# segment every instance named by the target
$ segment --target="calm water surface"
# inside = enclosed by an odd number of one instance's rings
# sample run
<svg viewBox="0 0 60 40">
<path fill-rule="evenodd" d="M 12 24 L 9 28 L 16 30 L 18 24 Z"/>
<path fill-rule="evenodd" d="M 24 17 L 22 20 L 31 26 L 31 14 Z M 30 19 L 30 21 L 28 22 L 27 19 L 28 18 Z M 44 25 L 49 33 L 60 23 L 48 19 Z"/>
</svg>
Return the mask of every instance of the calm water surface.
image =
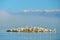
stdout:
<svg viewBox="0 0 60 40">
<path fill-rule="evenodd" d="M 59 40 L 56 36 L 58 35 L 55 33 L 0 33 L 0 40 Z"/>
</svg>

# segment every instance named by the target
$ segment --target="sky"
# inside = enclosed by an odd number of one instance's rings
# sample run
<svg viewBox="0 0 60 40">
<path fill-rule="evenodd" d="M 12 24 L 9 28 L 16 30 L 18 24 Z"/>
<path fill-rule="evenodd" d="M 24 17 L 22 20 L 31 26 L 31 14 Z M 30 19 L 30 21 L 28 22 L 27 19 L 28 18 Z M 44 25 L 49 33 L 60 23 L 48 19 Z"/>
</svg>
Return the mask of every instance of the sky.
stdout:
<svg viewBox="0 0 60 40">
<path fill-rule="evenodd" d="M 54 16 L 54 17 L 57 16 L 57 17 L 60 17 L 60 13 L 54 13 L 53 14 L 49 12 L 60 12 L 60 0 L 0 0 L 0 22 L 3 22 L 4 21 L 5 22 L 6 21 L 7 22 L 7 19 L 8 21 L 12 21 L 13 23 L 17 21 L 19 22 L 20 21 L 22 23 L 22 22 L 27 22 L 27 21 L 30 21 L 31 22 L 31 21 L 34 21 L 34 20 L 37 21 L 36 19 L 38 19 L 38 20 L 42 20 L 40 19 L 41 16 L 46 16 L 49 17 L 49 16 L 51 17 L 51 16 Z M 35 12 L 31 14 L 27 14 L 28 12 L 31 13 L 32 12 Z M 20 11 L 22 11 L 23 10 L 24 13 L 20 13 Z M 46 12 L 46 13 L 38 13 L 38 12 Z M 24 12 L 27 12 L 27 13 Z M 30 17 L 30 20 L 29 20 Z M 16 21 L 13 20 L 16 20 Z M 16 12 L 18 12 L 16 13 Z M 14 15 L 14 14 L 16 14 Z M 25 20 L 25 19 L 27 19 Z M 31 20 L 31 19 L 33 19 Z M 36 13 L 35 13 L 36 12 Z M 49 14 L 48 13 L 49 13 Z M 44 18 L 45 19 L 45 18 Z M 45 20 L 44 20 L 45 21 Z M 14 22 L 13 21 L 14 21 Z M 29 23 L 29 22 L 28 23 Z"/>
<path fill-rule="evenodd" d="M 60 0 L 0 0 L 0 10 L 8 11 L 13 12 L 15 12 L 23 10 L 38 10 L 36 9 L 41 10 L 47 10 L 45 9 L 50 10 L 54 9 L 52 10 L 59 9 L 60 9 Z"/>
<path fill-rule="evenodd" d="M 46 16 L 46 17 L 49 17 L 49 16 L 51 17 L 54 16 L 54 17 L 57 16 L 57 17 L 60 17 L 60 13 L 53 13 L 53 14 L 50 13 L 49 12 L 60 12 L 59 8 L 60 9 L 60 0 L 0 0 L 0 25 L 1 23 L 4 23 L 4 22 L 7 23 L 7 21 L 10 23 L 11 22 L 11 23 L 16 23 L 17 22 L 17 25 L 18 23 L 30 23 L 30 22 L 33 22 L 33 23 L 42 20 L 42 19 L 45 19 L 44 17 Z M 31 14 L 27 14 L 27 13 L 13 13 L 13 12 L 20 12 L 21 10 L 25 10 L 23 12 L 34 12 L 34 13 Z M 36 14 L 35 12 L 48 12 L 48 13 L 46 13 L 44 14 L 44 13 L 38 13 Z M 45 20 L 43 20 L 42 22 L 45 21 Z M 43 17 L 41 17 L 43 15 Z M 43 10 L 41 11 L 41 10 Z M 36 20 L 34 21 L 34 20 Z M 49 13 L 49 14 L 48 13 Z M 15 14 L 15 15 L 14 15 Z M 40 17 L 41 17 L 41 18 Z M 47 20 L 47 19 L 46 20 Z M 14 21 L 15 20 L 15 21 Z"/>
</svg>

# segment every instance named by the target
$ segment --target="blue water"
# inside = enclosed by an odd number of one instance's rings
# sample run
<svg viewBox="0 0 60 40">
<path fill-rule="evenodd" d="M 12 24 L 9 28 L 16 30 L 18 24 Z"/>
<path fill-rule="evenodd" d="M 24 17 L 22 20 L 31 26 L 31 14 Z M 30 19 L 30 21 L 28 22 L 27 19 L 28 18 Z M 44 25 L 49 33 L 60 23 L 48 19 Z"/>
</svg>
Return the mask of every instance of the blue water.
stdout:
<svg viewBox="0 0 60 40">
<path fill-rule="evenodd" d="M 56 35 L 55 33 L 0 33 L 0 40 L 57 40 Z"/>
<path fill-rule="evenodd" d="M 31 14 L 27 14 L 29 15 L 23 14 L 25 15 L 22 14 L 16 15 L 12 14 L 14 15 L 9 14 L 12 16 L 4 20 L 0 19 L 0 40 L 60 40 L 60 30 L 59 32 L 60 28 L 60 15 L 59 17 L 60 14 L 54 13 L 56 14 L 48 14 L 46 17 L 46 14 L 42 16 L 43 15 L 40 15 L 36 14 L 38 15 L 34 14 L 33 15 Z M 51 29 L 56 28 L 56 33 L 27 33 L 13 32 L 6 32 L 6 30 L 12 28 L 25 27 L 25 25 L 29 26 L 32 25 L 33 27 L 37 25 L 36 24 L 40 27 Z"/>
</svg>

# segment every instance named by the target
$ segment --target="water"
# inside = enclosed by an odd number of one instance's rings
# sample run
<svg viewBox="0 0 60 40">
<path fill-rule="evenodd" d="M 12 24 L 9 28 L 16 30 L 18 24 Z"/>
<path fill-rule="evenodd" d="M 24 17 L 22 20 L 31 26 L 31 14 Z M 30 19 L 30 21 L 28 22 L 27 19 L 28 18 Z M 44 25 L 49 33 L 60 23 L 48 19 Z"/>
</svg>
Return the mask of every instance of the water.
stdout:
<svg viewBox="0 0 60 40">
<path fill-rule="evenodd" d="M 53 33 L 51 34 L 49 33 L 0 33 L 0 40 L 56 40 L 56 36 L 55 35 L 57 34 Z"/>
<path fill-rule="evenodd" d="M 54 14 L 51 16 L 49 13 L 49 16 L 46 16 L 42 15 L 44 16 L 38 15 L 38 16 L 34 14 L 32 15 L 28 14 L 27 16 L 26 14 L 22 15 L 18 14 L 20 15 L 12 15 L 14 16 L 10 15 L 12 16 L 6 19 L 7 20 L 2 20 L 1 18 L 0 23 L 0 40 L 60 40 L 60 30 L 59 32 L 60 28 L 60 16 L 56 17 L 58 16 Z M 58 32 L 54 33 L 27 33 L 13 32 L 6 32 L 6 30 L 12 28 L 25 27 L 26 24 L 28 27 L 30 25 L 35 26 L 37 24 L 42 27 L 45 28 L 51 29 L 56 28 L 56 31 Z M 22 26 L 23 24 L 24 26 Z M 57 14 L 57 13 L 56 12 L 56 14 Z M 45 13 L 45 15 L 46 15 L 46 14 Z M 59 15 L 60 15 L 60 14 L 59 13 Z"/>
</svg>

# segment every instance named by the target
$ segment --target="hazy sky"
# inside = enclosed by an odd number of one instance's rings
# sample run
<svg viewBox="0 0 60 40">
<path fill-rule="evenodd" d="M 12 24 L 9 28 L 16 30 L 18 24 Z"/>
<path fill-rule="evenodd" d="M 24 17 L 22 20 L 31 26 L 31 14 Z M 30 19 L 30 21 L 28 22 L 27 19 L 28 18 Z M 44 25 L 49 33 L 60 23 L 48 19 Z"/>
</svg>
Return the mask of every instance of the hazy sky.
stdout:
<svg viewBox="0 0 60 40">
<path fill-rule="evenodd" d="M 9 11 L 18 11 L 27 9 L 29 10 L 33 10 L 40 9 L 38 10 L 50 9 L 51 10 L 52 9 L 56 10 L 54 9 L 60 9 L 60 0 L 0 0 L 0 10 Z"/>
<path fill-rule="evenodd" d="M 30 22 L 33 22 L 34 23 L 34 22 L 37 22 L 37 23 L 39 22 L 40 23 L 40 20 L 41 22 L 45 22 L 45 20 L 41 21 L 42 19 L 45 19 L 44 17 L 41 17 L 42 14 L 44 16 L 44 15 L 48 17 L 49 16 L 51 17 L 51 16 L 54 16 L 54 17 L 57 16 L 60 17 L 60 14 L 59 13 L 53 13 L 53 14 L 50 13 L 48 14 L 48 13 L 46 13 L 44 14 L 44 13 L 32 13 L 32 14 L 16 13 L 16 14 L 18 14 L 18 15 L 12 15 L 12 13 L 10 14 L 10 12 L 15 12 L 18 11 L 18 12 L 22 10 L 38 10 L 39 9 L 39 10 L 56 10 L 56 9 L 60 9 L 60 0 L 0 0 L 0 25 L 1 23 L 7 23 L 7 22 L 16 23 L 17 24 L 17 23 L 30 23 Z M 15 14 L 15 13 L 13 13 L 13 14 Z M 1 10 L 3 10 L 1 11 Z M 49 12 L 51 12 L 49 11 Z M 22 14 L 20 15 L 20 14 Z M 37 22 L 37 21 L 39 21 Z M 9 12 L 8 12 L 9 11 Z M 31 11 L 32 12 L 32 11 Z M 35 11 L 34 12 L 35 12 Z M 53 11 L 52 11 L 53 12 Z M 55 12 L 55 11 L 54 11 Z M 59 12 L 60 12 L 60 11 Z M 47 19 L 46 19 L 47 20 Z M 48 21 L 49 21 L 49 20 Z"/>
</svg>

